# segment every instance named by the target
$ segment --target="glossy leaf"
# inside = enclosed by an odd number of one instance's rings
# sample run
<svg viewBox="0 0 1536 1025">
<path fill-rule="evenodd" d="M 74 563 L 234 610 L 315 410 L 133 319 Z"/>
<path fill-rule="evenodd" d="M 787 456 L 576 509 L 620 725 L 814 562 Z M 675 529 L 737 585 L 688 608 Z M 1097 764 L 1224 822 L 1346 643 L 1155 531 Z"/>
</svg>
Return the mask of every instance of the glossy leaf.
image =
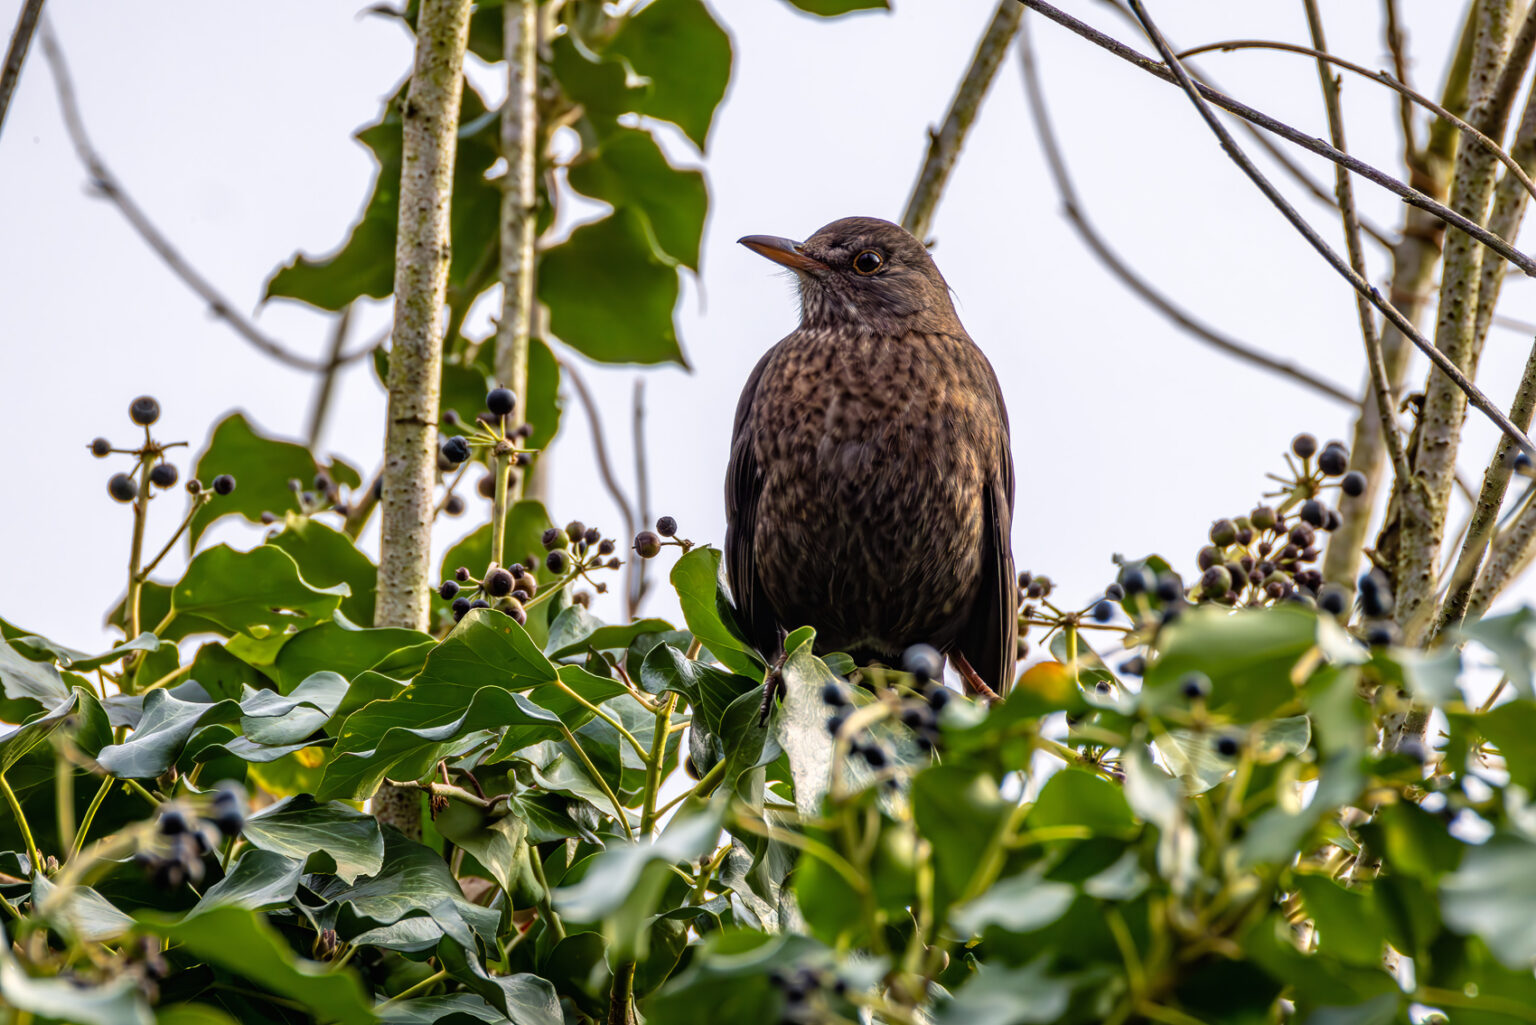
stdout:
<svg viewBox="0 0 1536 1025">
<path fill-rule="evenodd" d="M 307 871 L 334 874 L 349 885 L 360 876 L 377 874 L 383 863 L 384 841 L 378 823 L 373 817 L 339 802 L 320 803 L 307 793 L 283 799 L 256 812 L 247 819 L 242 835 L 255 848 L 302 860 Z"/>
<path fill-rule="evenodd" d="M 669 578 L 677 593 L 689 630 L 714 656 L 734 672 L 759 680 L 763 677 L 762 663 L 735 624 L 734 611 L 727 598 L 721 567 L 721 552 L 715 548 L 705 547 L 691 550 L 676 562 Z"/>
<path fill-rule="evenodd" d="M 304 579 L 321 588 L 346 584 L 350 591 L 341 601 L 340 610 L 351 622 L 365 626 L 373 624 L 377 573 L 377 568 L 371 559 L 357 548 L 345 534 L 312 517 L 288 513 L 283 529 L 269 538 L 267 543 L 286 552 L 298 566 Z"/>
<path fill-rule="evenodd" d="M 222 545 L 202 551 L 194 558 L 172 592 L 171 607 L 178 615 L 182 613 L 217 624 L 229 632 L 237 631 L 258 636 L 293 624 L 304 626 L 326 620 L 349 592 L 345 584 L 318 588 L 303 579 L 294 560 L 285 553 L 268 545 L 243 553 Z"/>
<path fill-rule="evenodd" d="M 731 74 L 732 55 L 730 38 L 702 0 L 655 0 L 627 19 L 607 50 L 622 56 L 637 74 L 649 79 L 636 110 L 647 115 L 676 123 L 701 151 L 705 146 L 715 110 L 723 97 Z"/>
<path fill-rule="evenodd" d="M 229 495 L 215 495 L 196 512 L 188 532 L 189 544 L 194 547 L 205 529 L 216 520 L 227 515 L 239 515 L 252 522 L 258 522 L 263 512 L 283 513 L 296 508 L 297 497 L 287 484 L 290 479 L 298 479 L 307 489 L 319 468 L 312 454 L 301 445 L 260 433 L 242 412 L 233 412 L 216 425 L 196 462 L 195 475 L 207 487 L 218 474 L 230 474 L 236 478 L 236 489 Z"/>
<path fill-rule="evenodd" d="M 570 165 L 569 183 L 580 192 L 616 207 L 638 211 L 648 223 L 659 253 L 697 272 L 699 264 L 699 252 L 708 206 L 708 193 L 702 172 L 673 167 L 648 131 L 619 127 L 601 138 L 596 148 L 584 152 L 584 159 Z"/>
</svg>

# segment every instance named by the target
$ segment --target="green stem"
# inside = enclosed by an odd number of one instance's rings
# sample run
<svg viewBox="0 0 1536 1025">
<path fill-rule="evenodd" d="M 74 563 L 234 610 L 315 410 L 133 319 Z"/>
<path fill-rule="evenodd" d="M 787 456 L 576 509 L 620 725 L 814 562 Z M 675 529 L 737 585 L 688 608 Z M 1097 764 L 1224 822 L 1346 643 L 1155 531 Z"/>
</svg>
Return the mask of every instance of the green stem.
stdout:
<svg viewBox="0 0 1536 1025">
<path fill-rule="evenodd" d="M 541 858 L 537 847 L 529 844 L 529 858 L 532 869 L 540 889 L 540 896 L 537 902 L 539 913 L 545 919 L 547 927 L 553 934 L 556 942 L 565 938 L 566 934 L 562 921 L 553 909 L 549 887 Z"/>
<path fill-rule="evenodd" d="M 627 815 L 616 795 L 607 782 L 592 762 L 571 730 L 561 723 L 561 729 L 567 741 L 582 763 L 588 774 L 604 793 L 614 808 L 615 815 L 628 840 L 633 841 L 635 837 L 633 830 L 627 820 Z"/>
<path fill-rule="evenodd" d="M 610 995 L 610 1006 L 607 1020 L 609 1025 L 632 1025 L 635 1021 L 633 1002 L 633 989 L 636 966 L 633 961 L 625 961 L 615 970 Z"/>
<path fill-rule="evenodd" d="M 28 822 L 18 799 L 5 777 L 4 772 L 0 770 L 0 792 L 15 817 L 24 840 L 33 873 L 40 873 L 42 869 L 42 862 Z"/>
<path fill-rule="evenodd" d="M 510 456 L 499 451 L 500 442 L 497 449 L 492 454 L 492 468 L 494 476 L 494 491 L 492 517 L 491 554 L 491 562 L 494 567 L 503 565 L 505 540 L 504 534 L 508 502 L 508 473 Z"/>
<path fill-rule="evenodd" d="M 374 1008 L 375 1012 L 382 1010 L 403 1001 L 436 984 L 447 977 L 448 973 L 446 969 L 440 969 L 432 975 L 422 980 Z"/>
<path fill-rule="evenodd" d="M 123 778 L 120 780 L 128 790 L 135 792 L 152 805 L 158 808 L 162 801 L 135 780 L 127 778 Z"/>
<path fill-rule="evenodd" d="M 563 682 L 557 678 L 554 682 L 556 686 L 598 717 L 614 728 L 630 745 L 636 756 L 645 762 L 649 756 L 646 750 L 629 730 L 599 706 L 593 704 Z M 665 730 L 661 735 L 665 738 Z"/>
<path fill-rule="evenodd" d="M 724 775 L 726 764 L 726 759 L 722 758 L 704 775 L 693 789 L 671 800 L 656 811 L 658 817 L 663 815 L 677 805 L 692 798 L 700 798 L 707 797 L 716 787 Z"/>
<path fill-rule="evenodd" d="M 669 730 L 670 718 L 676 699 L 676 694 L 669 694 L 657 713 L 653 734 L 653 745 L 649 757 L 645 759 L 646 766 L 645 789 L 640 828 L 642 835 L 649 835 L 656 822 L 656 803 L 661 780 L 661 764 L 664 759 Z"/>
<path fill-rule="evenodd" d="M 74 765 L 66 755 L 66 751 L 60 745 L 55 752 L 55 782 L 56 826 L 58 833 L 58 845 L 61 852 L 67 850 L 75 833 Z"/>
<path fill-rule="evenodd" d="M 104 778 L 89 806 L 78 830 L 70 847 L 69 859 L 73 860 L 80 853 L 96 814 L 115 781 L 111 776 Z"/>
<path fill-rule="evenodd" d="M 193 497 L 188 512 L 176 531 L 152 560 L 139 571 L 138 575 L 141 582 L 145 581 L 158 565 L 172 549 L 176 542 L 190 526 L 197 512 L 203 504 L 211 498 L 212 491 L 204 491 Z"/>
<path fill-rule="evenodd" d="M 137 638 L 141 632 L 140 599 L 144 576 L 141 571 L 148 502 L 150 498 L 150 482 L 151 458 L 145 454 L 140 456 L 138 491 L 132 506 L 133 522 L 127 592 L 125 600 L 127 639 Z M 125 694 L 133 694 L 132 676 L 140 660 L 130 655 L 121 682 Z M 146 453 L 150 437 L 146 426 Z"/>
</svg>

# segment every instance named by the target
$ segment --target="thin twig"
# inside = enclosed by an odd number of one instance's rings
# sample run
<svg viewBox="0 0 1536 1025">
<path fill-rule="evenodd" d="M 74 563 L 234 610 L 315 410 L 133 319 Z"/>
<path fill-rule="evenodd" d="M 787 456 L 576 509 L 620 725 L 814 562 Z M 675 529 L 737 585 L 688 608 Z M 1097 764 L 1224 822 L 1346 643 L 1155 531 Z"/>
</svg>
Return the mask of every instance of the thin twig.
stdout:
<svg viewBox="0 0 1536 1025">
<path fill-rule="evenodd" d="M 1006 53 L 1009 44 L 1018 28 L 1023 12 L 1013 0 L 1000 0 L 997 7 L 956 90 L 942 126 L 936 131 L 931 131 L 928 151 L 901 217 L 901 225 L 921 240 L 928 237 L 935 211 L 970 127 Z"/>
<path fill-rule="evenodd" d="M 1128 0 L 1179 83 L 1229 155 L 1282 214 L 1329 264 L 1393 323 L 1467 396 L 1468 400 L 1524 450 L 1536 456 L 1536 446 L 1465 374 L 1430 342 L 1389 302 L 1381 297 L 1377 289 L 1359 275 L 1328 245 L 1252 162 L 1217 118 L 1197 85 L 1190 78 L 1154 25 L 1139 0 Z M 1037 0 L 1020 0 L 1032 6 L 1045 6 Z"/>
<path fill-rule="evenodd" d="M 0 71 L 0 130 L 3 130 L 4 120 L 32 39 L 45 0 L 27 0 L 20 12 L 8 46 L 3 67 Z"/>
<path fill-rule="evenodd" d="M 1395 414 L 1396 402 L 1386 368 L 1374 313 L 1368 300 L 1356 292 L 1357 311 L 1371 382 L 1365 401 L 1374 403 L 1396 475 L 1396 491 L 1405 495 L 1413 477 L 1398 428 Z M 1339 93 L 1339 86 L 1328 67 L 1329 58 L 1317 0 L 1304 0 L 1322 92 L 1324 97 L 1332 144 L 1341 151 L 1348 151 Z M 1350 174 L 1342 167 L 1335 165 L 1336 195 L 1341 213 L 1350 265 L 1359 278 L 1365 279 L 1367 273 Z"/>
<path fill-rule="evenodd" d="M 645 377 L 637 376 L 634 383 L 632 402 L 632 427 L 636 480 L 636 508 L 638 525 L 648 525 L 652 522 L 649 495 L 647 448 L 644 429 L 645 417 Z M 647 590 L 646 568 L 650 560 L 631 558 L 628 561 L 626 587 L 626 615 L 632 621 Z"/>
<path fill-rule="evenodd" d="M 1351 407 L 1358 407 L 1358 397 L 1292 363 L 1274 358 L 1201 322 L 1152 286 L 1137 272 L 1128 266 L 1108 244 L 1088 218 L 1060 149 L 1038 76 L 1027 21 L 1019 31 L 1019 47 L 1025 88 L 1042 151 L 1062 202 L 1064 214 L 1094 255 L 1133 292 L 1195 338 L 1231 356 L 1281 375 Z"/>
<path fill-rule="evenodd" d="M 132 227 L 168 268 L 207 304 L 211 313 L 231 327 L 239 336 L 260 351 L 286 366 L 310 372 L 323 372 L 327 364 L 294 353 L 260 330 L 253 322 L 237 313 L 232 303 L 192 266 L 151 221 L 127 192 L 94 148 L 85 129 L 77 103 L 73 81 L 51 25 L 45 20 L 41 32 L 43 51 L 52 72 L 64 122 L 77 154 L 98 193 L 115 205 Z M 342 356 L 340 363 L 349 363 L 369 353 L 372 349 L 364 348 Z"/>
<path fill-rule="evenodd" d="M 1518 251 L 1510 243 L 1422 192 L 1367 163 L 1297 129 L 1211 88 L 1190 82 L 1201 102 L 1214 104 L 1303 148 L 1344 166 L 1459 230 L 1522 269 L 1528 275 L 1536 277 L 1536 259 Z M 1018 0 L 1023 4 L 1163 81 L 1177 84 L 1179 80 L 1164 64 L 1152 60 L 1042 0 Z M 1190 78 L 1186 70 L 1183 77 Z"/>
<path fill-rule="evenodd" d="M 619 510 L 625 526 L 625 538 L 633 538 L 637 529 L 633 508 L 616 479 L 608 455 L 605 434 L 598 409 L 582 377 L 569 361 L 561 361 L 562 370 L 573 384 L 589 420 L 595 456 L 601 478 Z"/>
<path fill-rule="evenodd" d="M 1396 0 L 1384 0 L 1385 41 L 1393 62 L 1395 78 L 1405 85 L 1410 85 L 1408 64 L 1405 38 L 1399 23 Z M 1399 94 L 1398 112 L 1405 156 L 1411 159 L 1417 151 L 1411 103 L 1405 95 Z"/>
<path fill-rule="evenodd" d="M 1470 137 L 1507 167 L 1529 194 L 1536 196 L 1536 184 L 1513 157 L 1488 135 L 1428 97 L 1399 81 L 1385 71 L 1375 71 L 1327 52 L 1312 48 L 1278 41 L 1241 39 L 1206 44 L 1179 52 L 1179 60 L 1210 52 L 1229 52 L 1251 49 L 1264 49 L 1310 56 L 1319 61 L 1325 61 L 1381 84 L 1385 85 L 1455 126 L 1461 132 Z"/>
<path fill-rule="evenodd" d="M 328 359 L 320 375 L 312 405 L 307 435 L 309 449 L 314 449 L 318 444 L 327 414 L 338 371 L 342 365 L 343 349 L 352 316 L 353 305 L 349 303 L 339 314 L 334 322 L 328 349 Z"/>
</svg>

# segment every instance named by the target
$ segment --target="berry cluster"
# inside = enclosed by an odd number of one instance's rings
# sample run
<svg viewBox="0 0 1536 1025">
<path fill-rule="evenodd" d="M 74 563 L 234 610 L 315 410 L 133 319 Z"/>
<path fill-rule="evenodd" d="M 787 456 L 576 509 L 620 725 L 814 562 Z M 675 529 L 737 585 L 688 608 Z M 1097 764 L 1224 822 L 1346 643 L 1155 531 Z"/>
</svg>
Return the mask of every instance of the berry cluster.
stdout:
<svg viewBox="0 0 1536 1025">
<path fill-rule="evenodd" d="M 821 698 L 830 711 L 825 725 L 836 742 L 846 743 L 848 756 L 862 761 L 872 770 L 879 772 L 891 766 L 893 760 L 889 748 L 869 730 L 881 721 L 896 720 L 908 728 L 917 747 L 924 752 L 936 751 L 940 742 L 938 716 L 953 695 L 942 683 L 943 656 L 929 644 L 915 644 L 903 652 L 902 669 L 907 679 L 895 679 L 874 666 L 864 672 L 863 681 L 875 694 L 875 701 L 856 709 L 847 684 L 833 680 L 822 687 Z"/>
<path fill-rule="evenodd" d="M 459 621 L 474 608 L 493 608 L 509 616 L 521 625 L 527 624 L 527 610 L 579 578 L 587 579 L 598 593 L 606 592 L 607 585 L 588 576 L 592 571 L 619 568 L 623 563 L 614 554 L 616 542 L 578 521 L 572 521 L 563 528 L 549 527 L 540 539 L 546 553 L 542 560 L 530 552 L 524 562 L 502 567 L 493 564 L 481 579 L 475 579 L 467 567 L 457 567 L 453 579 L 443 581 L 437 588 L 438 597 L 450 602 L 454 621 Z M 542 598 L 536 577 L 541 561 L 544 569 L 558 578 L 547 586 Z M 582 592 L 572 598 L 585 605 L 591 599 Z"/>
<path fill-rule="evenodd" d="M 533 426 L 524 422 L 509 429 L 509 419 L 517 408 L 517 398 L 509 388 L 495 387 L 486 394 L 486 410 L 478 414 L 473 425 L 466 425 L 455 411 L 447 410 L 443 421 L 452 428 L 469 428 L 469 435 L 456 435 L 440 438 L 436 464 L 440 475 L 447 481 L 445 493 L 438 507 L 446 515 L 457 516 L 465 511 L 465 501 L 456 491 L 465 473 L 476 448 L 486 450 L 491 471 L 480 478 L 476 489 L 483 498 L 495 499 L 498 472 L 505 473 L 508 488 L 514 488 L 518 482 L 519 469 L 531 463 L 535 450 L 520 446 L 533 434 Z"/>
<path fill-rule="evenodd" d="M 134 503 L 154 497 L 151 488 L 165 490 L 175 486 L 179 479 L 179 471 L 175 465 L 165 460 L 164 454 L 167 449 L 186 446 L 186 442 L 161 443 L 154 440 L 148 428 L 160 419 L 161 410 L 158 401 L 151 396 L 139 396 L 129 406 L 130 421 L 144 429 L 144 441 L 138 448 L 116 448 L 108 439 L 101 437 L 94 438 L 88 447 L 94 457 L 105 458 L 113 454 L 132 455 L 137 463 L 136 472 L 118 472 L 108 480 L 108 492 L 113 499 L 122 503 Z M 211 481 L 209 488 L 214 495 L 228 495 L 235 490 L 235 479 L 227 474 L 220 474 Z M 194 496 L 206 496 L 207 492 L 201 482 L 193 478 L 186 483 L 186 490 Z"/>
<path fill-rule="evenodd" d="M 815 1021 L 819 1019 L 815 1005 L 828 994 L 839 998 L 846 997 L 849 987 L 845 980 L 829 969 L 805 966 L 798 966 L 786 969 L 775 969 L 768 974 L 768 983 L 782 995 L 784 1003 L 784 1021 L 794 1023 Z"/>
<path fill-rule="evenodd" d="M 183 884 L 200 882 L 205 872 L 204 857 L 213 852 L 220 837 L 232 839 L 240 834 L 244 826 L 247 802 L 245 791 L 238 783 L 227 781 L 218 785 L 205 805 L 193 817 L 178 803 L 169 803 L 161 807 L 157 821 L 154 842 L 138 851 L 134 858 L 148 873 L 155 886 L 167 889 L 179 889 Z"/>
<path fill-rule="evenodd" d="M 297 478 L 290 478 L 287 482 L 288 489 L 294 493 L 301 515 L 309 516 L 328 511 L 347 517 L 351 511 L 351 505 L 344 500 L 339 487 L 329 474 L 322 470 L 313 477 L 312 488 L 306 489 L 303 482 Z M 261 523 L 268 525 L 274 524 L 278 518 L 272 511 L 263 511 L 260 516 Z"/>
<path fill-rule="evenodd" d="M 656 522 L 654 531 L 647 530 L 637 533 L 633 541 L 633 548 L 640 557 L 646 559 L 653 558 L 660 554 L 662 548 L 669 545 L 681 547 L 685 553 L 691 549 L 694 543 L 689 540 L 677 538 L 678 523 L 672 516 L 662 516 Z"/>
</svg>

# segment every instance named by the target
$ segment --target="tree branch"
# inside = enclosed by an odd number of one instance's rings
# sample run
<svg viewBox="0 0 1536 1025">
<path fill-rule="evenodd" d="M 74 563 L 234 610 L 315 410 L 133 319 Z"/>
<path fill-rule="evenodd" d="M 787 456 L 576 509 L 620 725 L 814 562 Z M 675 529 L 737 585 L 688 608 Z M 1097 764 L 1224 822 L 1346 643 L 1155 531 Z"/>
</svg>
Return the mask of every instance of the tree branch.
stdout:
<svg viewBox="0 0 1536 1025">
<path fill-rule="evenodd" d="M 500 383 L 512 390 L 517 400 L 508 425 L 513 429 L 525 422 L 527 410 L 528 364 L 535 298 L 538 146 L 538 0 L 507 0 L 503 5 L 504 58 L 507 64 L 508 96 L 501 109 L 501 145 L 508 166 L 502 190 L 500 233 L 500 275 L 502 287 L 502 309 L 497 328 L 494 371 Z M 527 474 L 518 475 L 519 489 Z"/>
<path fill-rule="evenodd" d="M 1018 28 L 1023 12 L 1014 0 L 999 0 L 998 5 L 955 92 L 944 121 L 938 131 L 931 131 L 928 151 L 901 218 L 901 225 L 920 239 L 928 238 L 934 213 L 969 129 L 1006 53 L 1009 44 Z"/>
<path fill-rule="evenodd" d="M 50 25 L 45 21 L 41 32 L 43 51 L 52 72 L 64 122 L 78 157 L 86 170 L 96 191 L 116 206 L 131 226 L 173 273 L 205 302 L 213 315 L 228 324 L 241 338 L 266 355 L 291 368 L 311 372 L 324 372 L 328 364 L 295 354 L 263 332 L 251 321 L 237 313 L 232 303 L 192 266 L 159 230 L 127 192 L 93 147 L 80 116 L 73 83 L 65 59 Z M 347 364 L 367 354 L 372 350 L 363 348 L 343 356 L 339 362 Z"/>
<path fill-rule="evenodd" d="M 637 375 L 635 379 L 632 400 L 632 431 L 636 479 L 636 519 L 638 524 L 649 526 L 652 521 L 649 497 L 649 480 L 644 426 L 645 418 L 645 378 Z M 626 560 L 628 571 L 626 583 L 627 617 L 632 621 L 647 590 L 646 568 L 650 560 L 631 558 Z"/>
<path fill-rule="evenodd" d="M 637 531 L 634 510 L 616 479 L 608 454 L 604 429 L 597 406 L 582 376 L 567 362 L 561 361 L 562 372 L 572 383 L 589 420 L 596 462 L 604 485 L 619 508 L 624 525 L 626 539 L 632 539 Z"/>
<path fill-rule="evenodd" d="M 1504 588 L 1527 568 L 1536 554 L 1536 484 L 1528 486 L 1507 526 L 1494 537 L 1486 562 L 1468 601 L 1466 616 L 1473 619 L 1481 617 Z"/>
<path fill-rule="evenodd" d="M 1307 150 L 1345 167 L 1401 197 L 1405 202 L 1422 209 L 1488 247 L 1532 277 L 1536 277 L 1536 259 L 1519 252 L 1507 241 L 1494 235 L 1485 228 L 1420 191 L 1373 166 L 1299 130 L 1213 89 L 1192 82 L 1192 87 L 1202 103 L 1214 104 Z M 1077 34 L 1164 81 L 1177 84 L 1178 80 L 1166 66 L 1147 58 L 1042 0 L 1017 0 Z"/>
<path fill-rule="evenodd" d="M 422 0 L 416 31 L 417 46 L 412 77 L 403 108 L 403 154 L 395 262 L 393 342 L 388 375 L 388 414 L 383 477 L 381 552 L 375 625 L 425 630 L 429 624 L 429 566 L 443 342 L 442 312 L 450 258 L 450 210 L 465 48 L 472 0 Z M 414 793 L 380 789 L 376 814 L 409 835 L 420 836 L 419 802 Z"/>
<path fill-rule="evenodd" d="M 26 0 L 20 12 L 8 46 L 3 66 L 0 70 L 0 130 L 3 130 L 4 120 L 42 10 L 44 0 Z"/>
<path fill-rule="evenodd" d="M 1359 405 L 1356 396 L 1292 363 L 1274 358 L 1203 323 L 1157 290 L 1120 258 L 1088 219 L 1058 143 L 1035 63 L 1028 21 L 1019 30 L 1019 50 L 1026 93 L 1042 151 L 1061 200 L 1064 214 L 1088 247 L 1101 263 L 1142 299 L 1195 338 L 1235 358 L 1275 373 L 1351 407 Z"/>
<path fill-rule="evenodd" d="M 342 364 L 342 352 L 351 320 L 353 305 L 348 303 L 335 318 L 328 347 L 328 359 L 321 373 L 312 404 L 307 434 L 307 446 L 313 450 L 318 444 L 328 412 L 338 371 Z"/>
</svg>

